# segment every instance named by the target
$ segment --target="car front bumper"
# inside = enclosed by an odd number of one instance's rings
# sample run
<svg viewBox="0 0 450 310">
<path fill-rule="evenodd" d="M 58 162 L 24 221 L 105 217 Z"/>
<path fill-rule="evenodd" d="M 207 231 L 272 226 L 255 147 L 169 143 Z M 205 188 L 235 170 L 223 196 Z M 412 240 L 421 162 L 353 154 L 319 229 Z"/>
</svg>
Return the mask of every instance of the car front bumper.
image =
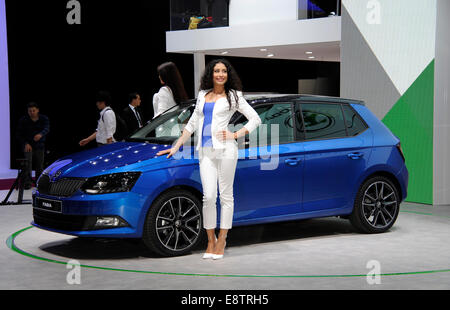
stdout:
<svg viewBox="0 0 450 310">
<path fill-rule="evenodd" d="M 112 193 L 108 194 L 92 195 L 79 192 L 75 195 L 71 197 L 57 197 L 40 194 L 37 190 L 33 195 L 33 218 L 32 225 L 39 228 L 51 231 L 70 235 L 92 237 L 138 238 L 142 236 L 142 211 L 145 205 L 147 197 L 141 194 L 130 192 Z M 60 208 L 55 211 L 42 206 L 42 201 L 60 204 Z M 40 199 L 41 203 L 37 204 L 37 199 Z"/>
</svg>

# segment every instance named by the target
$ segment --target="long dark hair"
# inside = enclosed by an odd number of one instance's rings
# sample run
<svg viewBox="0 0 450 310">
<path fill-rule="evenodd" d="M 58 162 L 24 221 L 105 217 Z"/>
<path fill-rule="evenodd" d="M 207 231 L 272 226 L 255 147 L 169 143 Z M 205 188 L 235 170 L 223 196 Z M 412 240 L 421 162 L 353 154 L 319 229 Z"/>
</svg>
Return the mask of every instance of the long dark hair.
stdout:
<svg viewBox="0 0 450 310">
<path fill-rule="evenodd" d="M 165 62 L 157 67 L 157 71 L 162 80 L 164 84 L 170 88 L 173 94 L 174 98 L 177 103 L 180 103 L 188 100 L 188 96 L 184 87 L 184 84 L 179 71 L 175 64 L 172 62 Z"/>
<path fill-rule="evenodd" d="M 224 86 L 227 98 L 231 109 L 231 101 L 230 94 L 232 94 L 236 102 L 237 107 L 238 105 L 238 96 L 236 91 L 242 91 L 242 83 L 237 73 L 231 64 L 225 59 L 216 59 L 211 61 L 207 64 L 201 80 L 200 86 L 200 90 L 205 90 L 214 88 L 213 81 L 213 76 L 214 68 L 216 64 L 220 63 L 224 64 L 227 70 L 227 81 Z"/>
</svg>

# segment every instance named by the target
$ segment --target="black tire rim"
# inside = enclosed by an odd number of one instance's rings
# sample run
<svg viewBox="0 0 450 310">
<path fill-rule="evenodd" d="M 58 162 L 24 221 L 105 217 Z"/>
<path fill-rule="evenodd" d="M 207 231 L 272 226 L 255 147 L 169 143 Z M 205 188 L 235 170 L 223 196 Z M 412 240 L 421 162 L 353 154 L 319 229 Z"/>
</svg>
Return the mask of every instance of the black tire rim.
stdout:
<svg viewBox="0 0 450 310">
<path fill-rule="evenodd" d="M 364 217 L 368 224 L 377 229 L 383 229 L 392 224 L 396 217 L 398 205 L 396 194 L 391 185 L 383 181 L 378 181 L 369 185 L 364 194 L 362 201 L 362 210 Z"/>
<path fill-rule="evenodd" d="M 179 252 L 187 249 L 193 246 L 199 237 L 201 230 L 201 217 L 200 210 L 194 202 L 188 198 L 184 197 L 174 197 L 165 202 L 158 212 L 156 219 L 156 232 L 158 239 L 162 246 L 171 251 Z"/>
</svg>

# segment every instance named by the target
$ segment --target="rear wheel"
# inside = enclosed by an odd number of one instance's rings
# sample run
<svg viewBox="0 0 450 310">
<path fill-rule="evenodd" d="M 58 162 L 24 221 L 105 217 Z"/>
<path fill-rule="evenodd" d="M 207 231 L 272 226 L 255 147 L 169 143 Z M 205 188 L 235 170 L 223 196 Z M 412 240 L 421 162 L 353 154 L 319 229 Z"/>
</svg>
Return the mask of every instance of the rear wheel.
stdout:
<svg viewBox="0 0 450 310">
<path fill-rule="evenodd" d="M 143 235 L 143 242 L 149 249 L 163 256 L 175 256 L 187 254 L 199 244 L 204 239 L 204 233 L 202 225 L 201 202 L 197 197 L 187 190 L 176 190 L 165 193 L 157 198 L 154 203 L 150 208 L 145 221 Z"/>
<path fill-rule="evenodd" d="M 359 230 L 366 233 L 381 233 L 386 231 L 392 227 L 396 220 L 399 212 L 400 201 L 398 192 L 394 184 L 388 178 L 381 176 L 374 176 L 365 181 L 358 192 L 356 197 L 353 211 L 349 218 L 353 226 Z"/>
</svg>

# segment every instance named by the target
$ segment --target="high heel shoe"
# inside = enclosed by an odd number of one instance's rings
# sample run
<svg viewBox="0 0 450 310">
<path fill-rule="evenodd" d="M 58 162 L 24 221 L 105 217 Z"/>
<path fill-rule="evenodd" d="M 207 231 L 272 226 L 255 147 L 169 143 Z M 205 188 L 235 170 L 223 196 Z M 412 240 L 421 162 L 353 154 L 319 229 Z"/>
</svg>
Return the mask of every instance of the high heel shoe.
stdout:
<svg viewBox="0 0 450 310">
<path fill-rule="evenodd" d="M 212 253 L 205 252 L 202 258 L 205 259 L 213 258 L 214 254 Z M 217 239 L 215 239 L 214 246 L 217 241 Z"/>
<path fill-rule="evenodd" d="M 212 259 L 215 260 L 222 259 L 224 255 L 222 254 L 212 254 Z"/>
<path fill-rule="evenodd" d="M 212 259 L 215 260 L 222 259 L 224 256 L 224 254 L 212 254 Z M 224 247 L 224 251 L 225 251 L 226 243 L 225 241 Z"/>
<path fill-rule="evenodd" d="M 206 259 L 213 258 L 214 256 L 214 254 L 212 253 L 204 253 L 203 257 L 201 258 Z"/>
</svg>

